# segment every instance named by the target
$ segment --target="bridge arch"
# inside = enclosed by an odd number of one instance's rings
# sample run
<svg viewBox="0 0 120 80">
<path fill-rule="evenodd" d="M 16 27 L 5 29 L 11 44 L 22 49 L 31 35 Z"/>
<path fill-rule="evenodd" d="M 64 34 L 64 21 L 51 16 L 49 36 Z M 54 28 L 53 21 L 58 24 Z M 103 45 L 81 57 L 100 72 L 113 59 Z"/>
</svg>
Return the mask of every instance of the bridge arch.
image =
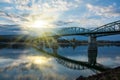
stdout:
<svg viewBox="0 0 120 80">
<path fill-rule="evenodd" d="M 96 34 L 96 37 L 106 36 L 110 35 L 119 34 L 120 32 L 120 20 L 117 21 L 113 22 L 112 22 L 99 27 L 92 30 L 91 33 L 95 34 L 94 33 Z"/>
<path fill-rule="evenodd" d="M 60 36 L 67 36 L 78 35 L 89 36 L 93 35 L 97 37 L 105 36 L 119 34 L 120 32 L 120 20 L 117 21 L 113 22 L 112 22 L 99 27 L 94 29 L 93 30 L 79 27 L 71 27 L 61 28 L 55 31 L 56 34 L 52 34 L 55 36 L 55 35 Z"/>
<path fill-rule="evenodd" d="M 58 29 L 56 33 L 60 36 L 64 36 L 77 35 L 84 35 L 82 34 L 87 33 L 91 31 L 91 30 L 85 28 L 77 27 L 67 27 L 65 28 L 60 28 L 59 31 Z M 85 34 L 84 36 L 86 36 Z"/>
</svg>

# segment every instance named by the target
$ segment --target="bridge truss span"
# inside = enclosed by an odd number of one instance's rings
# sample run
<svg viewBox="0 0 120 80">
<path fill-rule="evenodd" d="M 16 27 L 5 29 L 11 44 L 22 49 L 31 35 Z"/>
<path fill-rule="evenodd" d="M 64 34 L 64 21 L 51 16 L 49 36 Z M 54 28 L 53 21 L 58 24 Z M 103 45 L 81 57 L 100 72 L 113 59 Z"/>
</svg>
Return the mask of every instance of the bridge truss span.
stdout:
<svg viewBox="0 0 120 80">
<path fill-rule="evenodd" d="M 67 28 L 62 28 L 56 32 L 61 36 L 76 35 L 75 34 L 77 35 L 82 34 L 80 35 L 87 33 L 91 31 L 91 30 L 79 27 L 65 27 Z"/>
<path fill-rule="evenodd" d="M 79 27 L 71 27 L 61 28 L 56 31 L 57 35 L 61 36 L 65 36 L 80 35 L 87 36 L 87 37 L 92 35 L 98 37 L 111 35 L 120 34 L 120 20 L 110 23 L 104 25 L 94 29 L 93 30 Z"/>
<path fill-rule="evenodd" d="M 120 32 L 120 20 L 118 21 L 117 21 L 110 23 L 107 24 L 94 29 L 94 30 L 91 31 L 91 33 L 96 34 L 97 37 L 105 36 L 110 35 L 119 34 Z"/>
<path fill-rule="evenodd" d="M 91 31 L 93 32 L 102 32 L 115 31 L 120 31 L 120 19 L 119 21 L 113 22 L 99 27 L 94 29 L 94 30 Z"/>
</svg>

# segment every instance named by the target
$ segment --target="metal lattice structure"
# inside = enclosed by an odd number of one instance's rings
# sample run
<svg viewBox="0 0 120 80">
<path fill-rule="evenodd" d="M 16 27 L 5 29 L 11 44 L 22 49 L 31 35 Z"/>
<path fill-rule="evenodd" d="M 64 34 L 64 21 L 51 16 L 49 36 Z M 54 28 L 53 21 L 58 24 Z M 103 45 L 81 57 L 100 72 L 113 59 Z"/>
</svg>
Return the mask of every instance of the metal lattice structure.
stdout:
<svg viewBox="0 0 120 80">
<path fill-rule="evenodd" d="M 97 63 L 96 65 L 92 65 L 87 62 L 81 61 L 71 60 L 73 59 L 67 58 L 58 54 L 52 53 L 49 52 L 42 49 L 41 49 L 37 46 L 32 45 L 32 47 L 39 51 L 52 57 L 56 58 L 57 62 L 58 62 L 63 65 L 67 67 L 72 69 L 81 70 L 89 68 L 90 69 L 94 69 L 99 71 L 103 71 L 111 69 L 112 68 L 109 68 Z M 85 67 L 82 67 L 83 66 Z"/>
<path fill-rule="evenodd" d="M 56 61 L 60 64 L 68 68 L 75 70 L 83 70 L 88 69 L 93 70 L 100 71 L 104 70 L 103 71 L 111 68 L 107 68 L 107 67 L 102 65 L 98 63 L 97 63 L 94 65 L 92 65 L 87 62 L 82 61 L 78 61 L 67 58 L 63 57 L 65 58 L 60 58 L 56 57 Z M 59 54 L 58 56 L 60 56 Z M 68 60 L 67 61 L 67 59 L 68 59 Z"/>
<path fill-rule="evenodd" d="M 77 64 L 70 62 L 60 59 L 56 59 L 57 62 L 62 65 L 68 68 L 76 70 L 82 70 L 89 69 L 85 66 L 83 66 L 79 64 Z"/>
<path fill-rule="evenodd" d="M 117 21 L 104 25 L 97 28 L 93 30 L 91 31 L 96 34 L 97 37 L 110 35 L 119 34 L 120 32 L 120 20 L 118 21 Z"/>
<path fill-rule="evenodd" d="M 77 35 L 81 35 L 88 36 L 87 32 L 88 33 L 92 31 L 91 30 L 79 27 L 67 27 L 65 28 L 60 28 L 59 31 L 58 29 L 56 33 L 60 36 L 64 36 Z"/>
<path fill-rule="evenodd" d="M 118 21 L 117 21 L 110 23 L 107 24 L 99 27 L 92 30 L 78 27 L 70 27 L 62 28 L 58 30 L 54 33 L 57 33 L 54 35 L 65 36 L 79 35 L 81 35 L 88 36 L 93 35 L 97 37 L 105 36 L 109 35 L 120 34 L 120 20 Z"/>
</svg>

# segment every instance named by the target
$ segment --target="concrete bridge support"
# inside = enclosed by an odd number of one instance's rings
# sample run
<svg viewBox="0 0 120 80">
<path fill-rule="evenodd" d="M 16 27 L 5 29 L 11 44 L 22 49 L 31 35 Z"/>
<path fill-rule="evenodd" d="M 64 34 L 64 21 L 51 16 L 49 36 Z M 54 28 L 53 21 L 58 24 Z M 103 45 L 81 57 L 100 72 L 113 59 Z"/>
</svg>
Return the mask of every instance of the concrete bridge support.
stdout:
<svg viewBox="0 0 120 80">
<path fill-rule="evenodd" d="M 97 42 L 96 36 L 91 36 L 93 35 L 89 36 L 88 43 L 91 44 L 96 44 Z"/>
<path fill-rule="evenodd" d="M 89 36 L 88 45 L 88 50 L 97 50 L 97 41 L 96 36 Z"/>
<path fill-rule="evenodd" d="M 88 42 L 88 61 L 91 65 L 95 65 L 97 61 L 96 62 L 97 56 L 97 52 L 98 48 L 97 50 L 97 44 L 96 37 L 94 36 L 90 36 Z"/>
</svg>

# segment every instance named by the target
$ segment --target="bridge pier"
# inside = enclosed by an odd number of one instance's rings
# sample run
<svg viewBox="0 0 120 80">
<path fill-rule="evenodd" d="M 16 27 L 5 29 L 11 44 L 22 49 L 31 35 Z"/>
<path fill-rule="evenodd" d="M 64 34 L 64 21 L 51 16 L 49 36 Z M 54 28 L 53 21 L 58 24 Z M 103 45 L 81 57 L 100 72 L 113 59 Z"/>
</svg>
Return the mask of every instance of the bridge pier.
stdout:
<svg viewBox="0 0 120 80">
<path fill-rule="evenodd" d="M 97 42 L 96 36 L 91 36 L 93 35 L 89 36 L 88 43 L 91 44 L 96 44 Z"/>
<path fill-rule="evenodd" d="M 97 61 L 96 62 L 97 56 L 97 52 L 98 48 L 97 50 L 97 44 L 96 37 L 94 36 L 90 36 L 88 42 L 88 60 L 89 64 L 94 65 L 95 65 Z"/>
<path fill-rule="evenodd" d="M 88 45 L 88 51 L 92 51 L 95 50 L 96 52 L 97 48 L 97 41 L 96 36 L 89 36 Z"/>
</svg>

